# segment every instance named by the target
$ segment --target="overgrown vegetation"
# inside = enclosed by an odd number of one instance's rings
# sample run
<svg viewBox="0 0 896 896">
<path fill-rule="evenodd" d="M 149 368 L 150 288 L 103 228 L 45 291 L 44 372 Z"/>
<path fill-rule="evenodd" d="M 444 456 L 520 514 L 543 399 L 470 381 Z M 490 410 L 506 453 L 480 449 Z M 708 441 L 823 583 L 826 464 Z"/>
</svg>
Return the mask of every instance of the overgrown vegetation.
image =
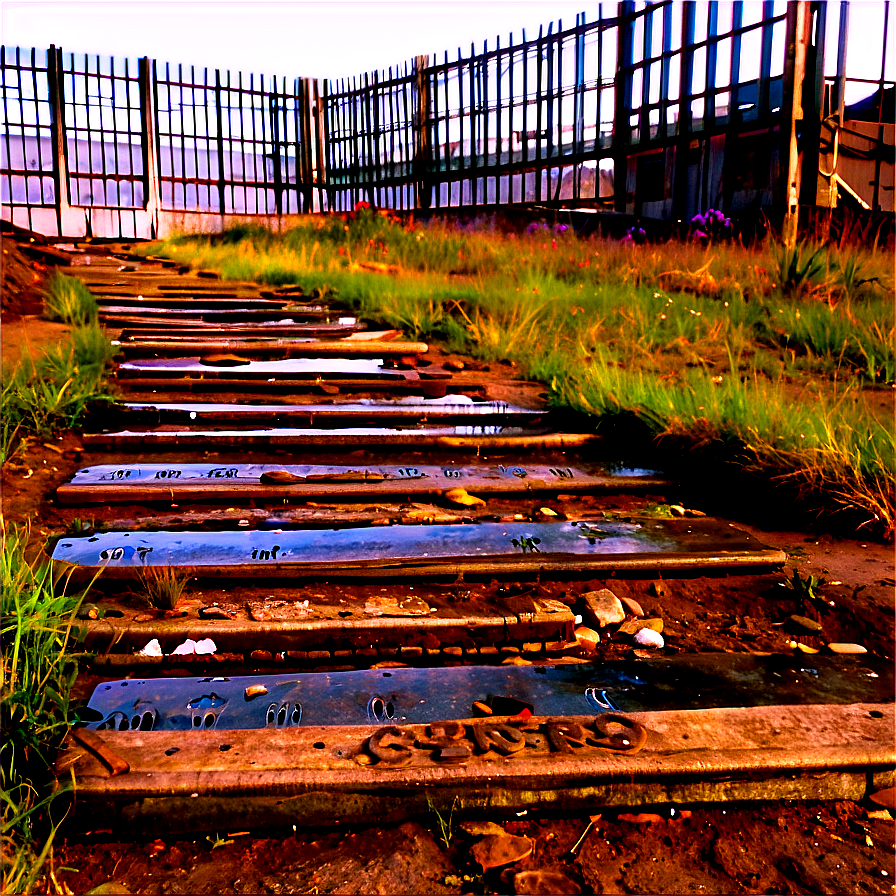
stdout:
<svg viewBox="0 0 896 896">
<path fill-rule="evenodd" d="M 44 312 L 47 319 L 53 321 L 59 321 L 75 326 L 85 326 L 96 322 L 98 315 L 98 304 L 92 293 L 79 279 L 66 276 L 56 271 L 51 278 L 44 304 Z"/>
<path fill-rule="evenodd" d="M 45 437 L 76 427 L 93 403 L 113 401 L 105 381 L 105 369 L 115 351 L 95 318 L 95 301 L 88 291 L 87 295 L 93 302 L 94 320 L 88 320 L 89 303 L 81 294 L 86 291 L 79 281 L 57 274 L 52 282 L 50 293 L 58 297 L 68 295 L 79 297 L 66 312 L 74 324 L 68 338 L 37 357 L 27 353 L 14 370 L 4 370 L 1 402 L 2 424 L 0 431 L 0 462 L 5 463 L 20 449 L 24 438 L 31 436 Z"/>
<path fill-rule="evenodd" d="M 255 226 L 239 226 L 220 236 L 182 236 L 145 248 L 230 277 L 276 284 L 295 283 L 337 298 L 362 316 L 402 328 L 413 339 L 435 339 L 487 362 L 510 359 L 523 375 L 548 383 L 554 406 L 585 412 L 604 434 L 637 429 L 665 464 L 704 472 L 707 452 L 765 481 L 774 479 L 807 507 L 825 513 L 849 511 L 851 524 L 888 535 L 893 533 L 894 444 L 891 409 L 867 390 L 889 386 L 896 377 L 896 334 L 889 255 L 875 250 L 803 244 L 785 251 L 772 242 L 748 249 L 733 242 L 636 243 L 577 237 L 567 226 L 536 223 L 521 234 L 500 234 L 483 221 L 478 227 L 406 223 L 363 207 L 347 215 L 310 218 L 279 235 Z"/>
<path fill-rule="evenodd" d="M 140 589 L 139 596 L 153 608 L 165 610 L 173 610 L 183 595 L 189 577 L 172 567 L 164 567 L 149 567 L 141 571 L 139 578 Z"/>
<path fill-rule="evenodd" d="M 67 591 L 66 582 L 55 579 L 50 562 L 26 559 L 27 529 L 6 528 L 0 519 L 0 576 L 2 580 L 2 665 L 0 673 L 0 718 L 3 734 L 0 744 L 0 782 L 2 786 L 2 892 L 12 894 L 33 892 L 52 853 L 53 836 L 65 813 L 67 783 L 53 781 L 52 767 L 56 752 L 70 726 L 77 720 L 69 697 L 77 672 L 78 658 L 67 651 L 80 637 L 75 618 L 84 595 Z"/>
</svg>

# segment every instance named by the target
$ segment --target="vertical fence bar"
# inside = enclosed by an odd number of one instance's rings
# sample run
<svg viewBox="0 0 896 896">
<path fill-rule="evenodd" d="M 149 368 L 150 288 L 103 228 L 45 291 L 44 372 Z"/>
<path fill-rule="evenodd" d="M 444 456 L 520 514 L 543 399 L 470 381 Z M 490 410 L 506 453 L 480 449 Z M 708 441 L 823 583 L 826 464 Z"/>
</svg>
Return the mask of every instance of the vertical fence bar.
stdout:
<svg viewBox="0 0 896 896">
<path fill-rule="evenodd" d="M 62 50 L 51 44 L 48 55 L 48 82 L 50 103 L 52 112 L 53 168 L 58 233 L 62 238 L 71 212 L 71 193 L 66 150 L 66 140 L 64 116 L 64 98 L 63 57 Z M 31 220 L 29 207 L 29 226 Z"/>
<path fill-rule="evenodd" d="M 158 152 L 157 85 L 155 74 L 155 61 L 143 56 L 138 62 L 138 75 L 141 104 L 141 113 L 143 165 L 144 204 L 150 224 L 150 239 L 156 239 L 159 235 L 159 219 L 161 186 Z"/>
<path fill-rule="evenodd" d="M 688 189 L 692 125 L 693 49 L 695 30 L 695 5 L 693 0 L 686 0 L 683 4 L 679 102 L 679 130 L 676 148 L 675 176 L 673 206 L 673 217 L 685 218 L 688 210 Z"/>
<path fill-rule="evenodd" d="M 627 206 L 627 153 L 630 142 L 630 115 L 632 103 L 633 77 L 633 47 L 634 29 L 633 25 L 634 3 L 630 0 L 623 0 L 619 3 L 617 29 L 617 71 L 615 79 L 615 100 L 613 134 L 614 180 L 614 205 L 617 212 L 625 213 Z"/>
<path fill-rule="evenodd" d="M 732 12 L 732 46 L 729 79 L 729 105 L 728 128 L 725 134 L 722 181 L 723 193 L 723 210 L 726 215 L 730 215 L 733 201 L 735 182 L 739 170 L 737 144 L 737 137 L 742 118 L 739 108 L 740 100 L 739 85 L 742 38 L 741 30 L 743 19 L 743 0 L 735 0 Z"/>
<path fill-rule="evenodd" d="M 890 0 L 886 0 L 884 7 L 884 17 L 882 49 L 881 71 L 878 88 L 878 125 L 877 142 L 875 148 L 875 172 L 872 205 L 872 211 L 880 211 L 880 189 L 881 169 L 884 145 L 884 130 L 883 121 L 884 93 L 887 49 L 889 26 Z"/>
<path fill-rule="evenodd" d="M 414 207 L 418 209 L 428 209 L 431 204 L 431 142 L 429 129 L 430 109 L 430 93 L 427 72 L 430 58 L 426 55 L 418 55 L 413 61 L 413 89 L 412 93 L 414 114 L 413 131 L 414 136 L 413 175 L 415 186 Z"/>
<path fill-rule="evenodd" d="M 782 239 L 786 247 L 792 248 L 796 242 L 798 222 L 798 199 L 800 192 L 800 172 L 797 141 L 797 122 L 801 113 L 803 84 L 805 73 L 806 49 L 811 19 L 808 0 L 795 0 L 787 6 L 785 57 L 782 112 L 780 162 L 780 176 L 778 188 L 778 206 L 783 209 Z"/>
</svg>

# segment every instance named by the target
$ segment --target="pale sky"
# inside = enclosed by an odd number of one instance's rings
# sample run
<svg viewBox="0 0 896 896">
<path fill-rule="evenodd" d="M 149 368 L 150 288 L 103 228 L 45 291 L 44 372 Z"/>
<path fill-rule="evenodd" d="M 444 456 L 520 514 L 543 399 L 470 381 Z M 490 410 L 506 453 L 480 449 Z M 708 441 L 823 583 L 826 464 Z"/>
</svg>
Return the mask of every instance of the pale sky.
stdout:
<svg viewBox="0 0 896 896">
<path fill-rule="evenodd" d="M 292 77 L 338 78 L 402 64 L 416 55 L 448 52 L 454 60 L 459 46 L 467 55 L 473 42 L 479 52 L 485 39 L 493 49 L 497 34 L 505 47 L 511 30 L 518 41 L 524 27 L 529 38 L 537 35 L 538 26 L 562 19 L 564 27 L 574 26 L 577 12 L 588 11 L 588 21 L 596 20 L 599 3 L 583 0 L 353 0 L 260 0 L 256 2 L 207 0 L 0 0 L 2 43 L 13 46 L 46 48 L 52 43 L 67 51 L 127 57 L 149 56 L 159 61 Z M 853 0 L 851 7 L 848 76 L 875 79 L 880 76 L 884 0 Z M 891 10 L 887 78 L 896 74 L 896 4 Z M 828 75 L 836 59 L 836 0 L 831 13 Z M 605 16 L 615 15 L 617 4 L 614 0 L 602 4 Z M 745 7 L 758 7 L 758 0 L 749 0 Z"/>
</svg>

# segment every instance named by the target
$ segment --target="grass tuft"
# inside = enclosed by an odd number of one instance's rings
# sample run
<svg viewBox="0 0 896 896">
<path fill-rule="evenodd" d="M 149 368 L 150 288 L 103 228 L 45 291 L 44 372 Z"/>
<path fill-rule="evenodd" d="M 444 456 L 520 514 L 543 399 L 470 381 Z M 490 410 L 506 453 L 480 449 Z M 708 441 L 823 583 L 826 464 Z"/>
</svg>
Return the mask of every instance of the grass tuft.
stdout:
<svg viewBox="0 0 896 896">
<path fill-rule="evenodd" d="M 95 323 L 98 317 L 98 305 L 96 299 L 86 286 L 78 279 L 64 275 L 56 271 L 52 276 L 44 303 L 45 315 L 48 320 L 61 322 L 80 327 Z"/>
<path fill-rule="evenodd" d="M 140 572 L 139 578 L 140 588 L 139 596 L 148 602 L 153 608 L 165 610 L 173 610 L 181 599 L 189 578 L 174 567 L 165 567 L 149 567 Z"/>
<path fill-rule="evenodd" d="M 2 859 L 3 893 L 15 894 L 32 892 L 41 878 L 45 862 L 51 853 L 53 837 L 63 814 L 59 807 L 70 785 L 53 781 L 52 764 L 59 745 L 77 716 L 70 702 L 70 692 L 78 670 L 78 658 L 66 651 L 80 637 L 75 618 L 84 594 L 68 593 L 66 582 L 57 580 L 49 561 L 26 559 L 29 530 L 5 526 L 0 519 L 0 575 L 2 582 L 2 663 L 0 670 L 0 720 L 4 734 L 0 746 L 0 783 L 2 787 L 2 835 L 5 842 Z"/>
</svg>

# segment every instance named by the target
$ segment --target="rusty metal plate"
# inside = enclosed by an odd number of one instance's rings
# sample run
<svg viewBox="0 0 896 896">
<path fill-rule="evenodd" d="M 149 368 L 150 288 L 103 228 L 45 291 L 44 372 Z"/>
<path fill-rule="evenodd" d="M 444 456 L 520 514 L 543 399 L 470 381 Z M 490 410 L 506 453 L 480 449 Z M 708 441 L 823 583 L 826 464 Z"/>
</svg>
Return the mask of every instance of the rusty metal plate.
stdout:
<svg viewBox="0 0 896 896">
<path fill-rule="evenodd" d="M 488 711 L 499 716 L 514 715 L 526 709 L 535 716 L 585 716 L 603 713 L 709 709 L 722 707 L 835 703 L 887 703 L 893 701 L 893 664 L 869 657 L 706 654 L 693 657 L 672 657 L 575 665 L 455 667 L 432 669 L 401 668 L 321 673 L 189 678 L 127 679 L 97 685 L 88 703 L 89 728 L 123 730 L 253 729 L 323 725 L 418 724 L 469 718 Z"/>
<path fill-rule="evenodd" d="M 383 358 L 359 359 L 338 357 L 334 358 L 297 359 L 214 363 L 195 358 L 149 359 L 122 362 L 117 368 L 117 375 L 121 377 L 139 376 L 170 377 L 198 377 L 211 378 L 222 376 L 231 379 L 322 380 L 357 379 L 384 380 L 406 378 L 403 372 L 383 367 Z"/>
<path fill-rule="evenodd" d="M 544 428 L 536 429 L 512 426 L 482 425 L 408 425 L 404 427 L 263 428 L 234 430 L 193 428 L 172 431 L 167 429 L 110 432 L 85 434 L 82 440 L 85 446 L 142 449 L 149 447 L 181 447 L 191 450 L 198 447 L 218 449 L 225 446 L 234 448 L 300 446 L 312 447 L 335 446 L 349 446 L 363 448 L 386 446 L 428 447 L 433 446 L 475 448 L 479 439 L 490 448 L 515 447 L 519 441 L 538 439 L 555 440 L 563 435 Z M 578 434 L 566 434 L 569 444 L 593 440 L 598 437 Z"/>
<path fill-rule="evenodd" d="M 147 567 L 177 567 L 197 576 L 234 575 L 257 576 L 340 575 L 398 575 L 443 574 L 460 571 L 501 573 L 609 569 L 686 569 L 720 566 L 764 566 L 784 563 L 785 553 L 764 547 L 745 532 L 709 520 L 647 520 L 642 523 L 610 522 L 505 523 L 298 530 L 277 532 L 256 530 L 202 533 L 166 531 L 148 532 L 104 532 L 88 537 L 62 537 L 54 547 L 53 559 L 90 573 L 102 569 L 107 577 L 131 577 Z"/>
<path fill-rule="evenodd" d="M 323 340 L 311 338 L 297 339 L 274 337 L 256 337 L 240 339 L 168 340 L 113 341 L 112 345 L 127 357 L 144 356 L 170 356 L 181 357 L 194 354 L 205 356 L 212 353 L 229 352 L 252 358 L 274 357 L 278 360 L 299 357 L 381 357 L 397 356 L 409 358 L 425 354 L 428 350 L 427 343 L 400 341 L 375 341 Z"/>
<path fill-rule="evenodd" d="M 525 809 L 583 814 L 626 806 L 679 806 L 694 803 L 790 799 L 863 799 L 871 790 L 893 785 L 893 705 L 856 703 L 846 705 L 803 705 L 680 710 L 592 716 L 477 719 L 416 725 L 323 726 L 233 731 L 92 731 L 70 734 L 55 766 L 59 777 L 73 773 L 78 796 L 70 822 L 81 829 L 136 827 L 145 834 L 199 829 L 214 830 L 328 822 L 385 824 L 460 804 L 465 812 L 496 818 Z"/>
<path fill-rule="evenodd" d="M 56 498 L 62 503 L 102 503 L 185 499 L 198 500 L 337 496 L 432 495 L 459 486 L 476 495 L 553 492 L 612 491 L 639 491 L 662 488 L 670 483 L 654 471 L 610 465 L 569 466 L 536 464 L 492 465 L 483 464 L 425 465 L 374 464 L 366 466 L 290 464 L 235 464 L 231 465 L 138 463 L 96 465 L 79 470 L 69 483 L 59 487 Z"/>
<path fill-rule="evenodd" d="M 347 419 L 370 419 L 427 420 L 461 422 L 472 417 L 480 421 L 486 418 L 494 422 L 537 421 L 547 416 L 545 411 L 517 407 L 501 401 L 475 401 L 465 395 L 451 395 L 444 398 L 427 400 L 414 397 L 398 401 L 378 400 L 333 403 L 277 404 L 257 404 L 214 402 L 124 402 L 114 409 L 130 417 L 149 417 L 167 422 L 215 420 L 258 420 L 276 418 L 291 422 L 297 417 L 308 420 L 309 426 L 315 417 L 328 420 Z M 104 416 L 108 416 L 108 409 L 103 409 Z"/>
<path fill-rule="evenodd" d="M 198 299 L 183 309 L 146 304 L 138 306 L 118 305 L 105 305 L 98 311 L 100 319 L 112 321 L 121 320 L 130 324 L 148 322 L 165 322 L 174 327 L 181 325 L 196 326 L 205 321 L 235 322 L 246 321 L 275 321 L 287 323 L 300 323 L 304 321 L 318 320 L 335 321 L 344 316 L 344 312 L 332 311 L 321 306 L 287 305 L 268 309 L 262 308 L 239 308 L 229 309 L 209 307 L 198 303 L 202 299 Z"/>
<path fill-rule="evenodd" d="M 186 326 L 171 327 L 170 323 L 163 324 L 159 323 L 154 327 L 124 329 L 120 337 L 122 341 L 132 341 L 153 338 L 163 335 L 170 341 L 175 338 L 210 338 L 215 336 L 262 337 L 294 335 L 305 335 L 313 337 L 326 336 L 333 338 L 343 338 L 366 330 L 368 325 L 357 323 L 353 317 L 344 319 L 354 322 L 326 324 L 321 323 L 285 324 L 274 321 L 255 324 L 233 323 L 209 323 Z M 164 330 L 164 334 L 159 333 L 160 328 Z"/>
</svg>

